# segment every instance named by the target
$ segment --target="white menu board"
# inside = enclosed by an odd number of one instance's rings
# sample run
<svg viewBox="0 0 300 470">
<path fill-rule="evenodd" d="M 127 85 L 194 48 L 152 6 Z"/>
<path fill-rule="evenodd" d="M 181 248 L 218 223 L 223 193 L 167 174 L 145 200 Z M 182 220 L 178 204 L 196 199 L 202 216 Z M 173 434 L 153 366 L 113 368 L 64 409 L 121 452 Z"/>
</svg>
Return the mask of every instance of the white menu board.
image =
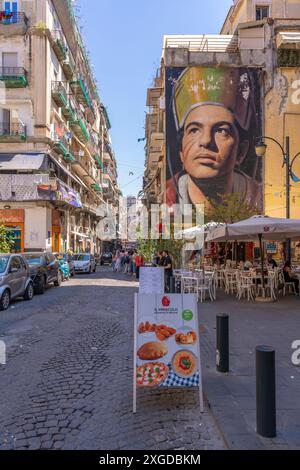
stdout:
<svg viewBox="0 0 300 470">
<path fill-rule="evenodd" d="M 164 268 L 154 267 L 140 267 L 139 286 L 139 294 L 164 294 Z"/>
<path fill-rule="evenodd" d="M 133 409 L 136 413 L 136 393 L 138 388 L 159 388 L 182 387 L 187 388 L 198 387 L 199 391 L 201 412 L 203 412 L 203 398 L 198 319 L 197 300 L 195 294 L 168 294 L 158 295 L 136 294 L 135 299 L 134 332 L 134 396 Z"/>
</svg>

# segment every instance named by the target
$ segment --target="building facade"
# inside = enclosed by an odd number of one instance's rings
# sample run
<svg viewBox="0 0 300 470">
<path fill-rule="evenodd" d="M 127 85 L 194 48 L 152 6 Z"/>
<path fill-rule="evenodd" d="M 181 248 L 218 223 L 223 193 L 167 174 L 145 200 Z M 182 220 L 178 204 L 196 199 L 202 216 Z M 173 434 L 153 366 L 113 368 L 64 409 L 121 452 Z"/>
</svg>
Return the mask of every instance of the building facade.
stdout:
<svg viewBox="0 0 300 470">
<path fill-rule="evenodd" d="M 290 160 L 300 152 L 299 128 L 300 124 L 300 6 L 299 0 L 269 0 L 265 1 L 251 0 L 236 0 L 227 15 L 220 35 L 174 36 L 164 36 L 162 63 L 156 81 L 162 86 L 148 89 L 148 95 L 155 92 L 159 98 L 165 122 L 161 140 L 163 150 L 154 156 L 151 152 L 152 127 L 146 122 L 147 155 L 145 174 L 145 196 L 148 202 L 157 202 L 162 200 L 171 206 L 174 202 L 187 201 L 203 202 L 203 195 L 208 194 L 211 200 L 217 192 L 234 191 L 243 191 L 245 198 L 258 204 L 261 211 L 271 216 L 282 217 L 287 216 L 286 191 L 286 169 L 283 165 L 287 136 L 290 141 Z M 200 132 L 199 128 L 192 129 L 190 138 L 186 133 L 190 117 L 194 116 L 194 121 L 207 119 L 212 114 L 220 116 L 226 112 L 228 120 L 232 119 L 232 127 L 239 132 L 239 146 L 235 161 L 228 157 L 228 164 L 218 173 L 213 162 L 215 158 L 212 141 L 208 146 L 210 154 L 197 156 L 203 159 L 202 172 L 198 172 L 189 165 L 188 141 L 193 145 L 193 136 Z M 300 218 L 300 156 L 293 161 L 290 183 L 290 217 Z M 266 155 L 262 158 L 256 155 L 254 147 L 260 136 L 268 137 L 263 140 L 267 146 Z M 228 129 L 220 128 L 214 139 L 215 148 L 220 136 L 228 137 Z M 160 180 L 156 175 L 158 162 L 166 169 Z M 224 182 L 230 170 L 232 173 L 231 181 Z"/>
<path fill-rule="evenodd" d="M 99 252 L 101 248 L 101 234 L 97 227 L 107 207 L 116 208 L 119 196 L 116 162 L 109 134 L 110 124 L 107 112 L 99 97 L 95 81 L 74 13 L 73 4 L 70 0 L 21 0 L 4 3 L 0 19 L 0 51 L 2 64 L 0 70 L 1 101 L 0 108 L 0 218 L 15 237 L 15 251 L 49 250 L 56 251 L 66 250 Z"/>
</svg>

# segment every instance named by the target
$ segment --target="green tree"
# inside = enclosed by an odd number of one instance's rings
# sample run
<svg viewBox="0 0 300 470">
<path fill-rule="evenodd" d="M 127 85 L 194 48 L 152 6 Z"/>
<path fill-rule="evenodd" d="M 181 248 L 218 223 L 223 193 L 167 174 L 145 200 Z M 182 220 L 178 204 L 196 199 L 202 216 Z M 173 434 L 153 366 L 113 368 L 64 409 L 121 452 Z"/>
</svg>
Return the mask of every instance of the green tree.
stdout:
<svg viewBox="0 0 300 470">
<path fill-rule="evenodd" d="M 250 203 L 242 199 L 240 193 L 232 193 L 228 194 L 218 194 L 219 201 L 217 205 L 211 200 L 213 208 L 207 213 L 207 221 L 211 221 L 223 223 L 235 223 L 244 220 L 253 216 L 259 213 L 257 206 Z"/>
<path fill-rule="evenodd" d="M 14 240 L 12 238 L 8 233 L 7 229 L 4 224 L 3 221 L 0 221 L 0 253 L 9 253 L 11 250 L 14 244 Z"/>
</svg>

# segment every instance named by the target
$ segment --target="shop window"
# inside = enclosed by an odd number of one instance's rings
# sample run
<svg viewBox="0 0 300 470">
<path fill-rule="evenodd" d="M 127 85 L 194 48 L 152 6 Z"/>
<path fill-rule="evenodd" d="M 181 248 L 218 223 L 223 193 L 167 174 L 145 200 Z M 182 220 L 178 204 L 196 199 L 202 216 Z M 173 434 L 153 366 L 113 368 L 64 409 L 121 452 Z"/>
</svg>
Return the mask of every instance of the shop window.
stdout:
<svg viewBox="0 0 300 470">
<path fill-rule="evenodd" d="M 21 252 L 22 250 L 22 227 L 18 226 L 7 226 L 7 232 L 8 234 L 14 242 L 14 244 L 11 251 L 14 252 Z"/>
<path fill-rule="evenodd" d="M 270 15 L 270 7 L 268 6 L 263 5 L 260 5 L 256 6 L 256 19 L 257 21 L 262 20 L 269 17 Z"/>
</svg>

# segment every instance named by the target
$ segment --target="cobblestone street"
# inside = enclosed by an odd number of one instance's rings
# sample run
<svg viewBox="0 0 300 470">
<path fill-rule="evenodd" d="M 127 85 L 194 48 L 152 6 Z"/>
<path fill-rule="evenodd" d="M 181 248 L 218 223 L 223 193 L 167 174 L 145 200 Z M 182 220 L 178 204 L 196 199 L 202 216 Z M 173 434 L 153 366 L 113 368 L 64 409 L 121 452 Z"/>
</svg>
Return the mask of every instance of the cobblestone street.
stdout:
<svg viewBox="0 0 300 470">
<path fill-rule="evenodd" d="M 7 364 L 0 366 L 1 403 L 0 408 L 0 449 L 96 449 L 100 450 L 165 449 L 224 449 L 224 444 L 208 410 L 201 416 L 199 411 L 198 392 L 193 390 L 138 391 L 138 414 L 132 415 L 133 295 L 137 284 L 123 275 L 116 275 L 108 268 L 98 268 L 98 272 L 90 276 L 79 276 L 57 288 L 49 288 L 44 296 L 36 296 L 32 302 L 14 302 L 7 312 L 0 312 L 0 339 L 6 342 L 7 350 Z"/>
</svg>

